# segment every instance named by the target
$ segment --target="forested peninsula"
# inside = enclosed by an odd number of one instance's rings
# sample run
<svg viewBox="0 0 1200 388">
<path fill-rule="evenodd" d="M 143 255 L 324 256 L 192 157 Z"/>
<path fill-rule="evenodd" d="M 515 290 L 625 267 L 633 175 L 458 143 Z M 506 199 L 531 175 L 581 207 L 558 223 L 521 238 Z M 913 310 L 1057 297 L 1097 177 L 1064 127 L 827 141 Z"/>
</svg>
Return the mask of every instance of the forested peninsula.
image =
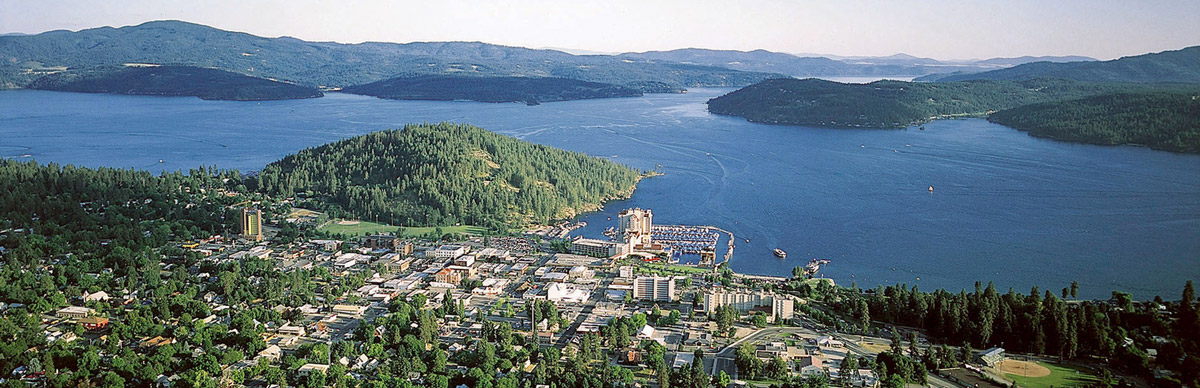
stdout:
<svg viewBox="0 0 1200 388">
<path fill-rule="evenodd" d="M 776 124 L 841 128 L 901 128 L 923 123 L 937 118 L 959 116 L 982 116 L 992 111 L 1010 108 L 1034 102 L 1048 101 L 1092 95 L 1118 88 L 1114 86 L 1047 79 L 1015 82 L 1005 81 L 986 81 L 931 83 L 921 83 L 885 80 L 864 84 L 851 84 L 815 79 L 771 79 L 707 101 L 709 111 L 716 114 L 739 116 L 753 122 Z"/>
<path fill-rule="evenodd" d="M 397 225 L 449 225 L 465 223 L 492 228 L 544 224 L 597 208 L 606 200 L 629 197 L 642 175 L 639 171 L 604 159 L 527 142 L 468 125 L 442 123 L 406 126 L 402 129 L 377 132 L 301 151 L 268 165 L 257 178 L 258 189 L 268 194 L 305 196 L 313 199 L 312 205 L 334 216 L 350 215 Z"/>
<path fill-rule="evenodd" d="M 774 79 L 750 86 L 708 101 L 709 111 L 715 114 L 739 116 L 753 122 L 833 128 L 905 128 L 941 118 L 966 117 L 987 117 L 990 121 L 1023 130 L 1034 136 L 1085 143 L 1115 145 L 1129 144 L 1179 152 L 1200 152 L 1200 87 L 1184 84 L 1140 84 L 1092 83 L 1058 79 L 1041 79 L 1018 81 L 906 82 L 885 80 L 864 84 L 847 84 L 815 79 Z"/>
<path fill-rule="evenodd" d="M 469 100 L 483 102 L 525 102 L 531 104 L 545 102 L 616 97 L 635 97 L 643 95 L 640 90 L 622 86 L 557 77 L 475 77 L 453 76 L 416 76 L 414 77 L 401 77 L 344 88 L 343 92 L 390 99 L 411 100 Z"/>
<path fill-rule="evenodd" d="M 1130 92 L 1109 94 L 1078 99 L 1034 104 L 996 112 L 988 116 L 990 121 L 1025 131 L 1034 136 L 1096 144 L 1114 145 L 1131 144 L 1143 145 L 1156 149 L 1183 152 L 1200 153 L 1200 93 L 1158 92 Z"/>
<path fill-rule="evenodd" d="M 73 92 L 168 96 L 192 96 L 207 100 L 229 100 L 246 101 L 314 98 L 323 96 L 322 92 L 314 88 L 254 77 L 217 69 L 186 66 L 133 65 L 129 66 L 106 66 L 82 69 L 74 69 L 48 75 L 35 80 L 28 87 L 32 89 Z"/>
</svg>

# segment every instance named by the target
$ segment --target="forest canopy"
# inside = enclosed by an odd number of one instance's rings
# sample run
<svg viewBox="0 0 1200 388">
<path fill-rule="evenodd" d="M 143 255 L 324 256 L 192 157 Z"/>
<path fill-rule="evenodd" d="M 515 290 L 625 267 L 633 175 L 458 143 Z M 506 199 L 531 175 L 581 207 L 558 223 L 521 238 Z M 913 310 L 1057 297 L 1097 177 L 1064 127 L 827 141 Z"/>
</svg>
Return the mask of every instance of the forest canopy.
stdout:
<svg viewBox="0 0 1200 388">
<path fill-rule="evenodd" d="M 313 194 L 315 205 L 334 216 L 347 215 L 399 225 L 433 226 L 466 223 L 489 227 L 520 226 L 568 218 L 582 211 L 596 208 L 604 201 L 629 196 L 641 176 L 638 171 L 600 158 L 526 142 L 469 125 L 442 123 L 406 126 L 402 129 L 377 132 L 305 150 L 268 165 L 258 177 L 259 189 L 271 195 Z"/>
<path fill-rule="evenodd" d="M 1073 100 L 1041 103 L 996 112 L 989 117 L 990 121 L 1025 131 L 1034 136 L 1089 143 L 1114 145 L 1125 144 L 1137 144 L 1165 150 L 1196 153 L 1200 151 L 1200 95 L 1195 93 L 1155 92 L 1115 93 Z"/>
</svg>

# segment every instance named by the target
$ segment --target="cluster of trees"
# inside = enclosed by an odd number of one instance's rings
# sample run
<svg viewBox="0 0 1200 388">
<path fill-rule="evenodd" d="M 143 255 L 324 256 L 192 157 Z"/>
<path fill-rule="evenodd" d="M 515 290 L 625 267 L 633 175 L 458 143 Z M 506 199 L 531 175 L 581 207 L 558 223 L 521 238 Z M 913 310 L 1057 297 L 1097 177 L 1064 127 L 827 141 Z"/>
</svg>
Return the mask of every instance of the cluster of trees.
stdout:
<svg viewBox="0 0 1200 388">
<path fill-rule="evenodd" d="M 1111 145 L 1130 144 L 1144 145 L 1157 149 L 1183 152 L 1200 153 L 1200 100 L 1197 93 L 1163 92 L 1138 92 L 1116 93 L 1071 100 L 1050 102 L 1028 105 L 996 112 L 989 116 L 990 121 L 1028 132 L 1032 135 L 1062 140 Z"/>
<path fill-rule="evenodd" d="M 450 225 L 465 223 L 500 229 L 531 223 L 545 224 L 557 219 L 563 219 L 608 200 L 629 195 L 640 176 L 639 172 L 604 159 L 530 143 L 467 125 L 441 124 L 409 125 L 402 129 L 377 132 L 302 151 L 267 166 L 256 179 L 258 189 L 267 193 L 287 196 L 306 191 L 321 193 L 314 206 L 335 216 L 351 214 L 361 218 L 386 222 L 396 225 Z"/>
<path fill-rule="evenodd" d="M 394 78 L 361 85 L 347 87 L 342 90 L 348 93 L 374 96 L 389 99 L 412 100 L 470 100 L 482 102 L 525 102 L 533 104 L 543 102 L 616 97 L 634 97 L 641 96 L 642 92 L 636 89 L 614 85 L 563 78 L 448 76 L 427 75 L 423 76 Z"/>
<path fill-rule="evenodd" d="M 1149 375 L 1148 361 L 1143 349 L 1153 346 L 1159 350 L 1158 363 L 1185 372 L 1181 379 L 1186 384 L 1195 384 L 1200 366 L 1200 323 L 1193 286 L 1189 280 L 1184 289 L 1181 302 L 1176 306 L 1157 298 L 1153 303 L 1135 304 L 1129 294 L 1116 291 L 1108 302 L 1076 301 L 1069 303 L 1049 291 L 1042 292 L 1035 286 L 1029 294 L 1019 294 L 1012 290 L 1002 294 L 990 283 L 985 287 L 977 283 L 974 292 L 949 293 L 943 290 L 927 293 L 903 285 L 876 288 L 873 293 L 848 289 L 832 306 L 840 313 L 852 317 L 864 328 L 875 321 L 919 328 L 951 344 L 977 344 L 983 347 L 1001 346 L 1008 350 L 1069 358 L 1088 356 L 1106 358 L 1115 366 L 1140 374 Z M 1062 289 L 1064 295 L 1075 294 L 1076 286 Z M 1171 339 L 1165 343 L 1152 341 L 1155 336 Z"/>
<path fill-rule="evenodd" d="M 245 101 L 294 99 L 322 97 L 323 93 L 315 88 L 269 80 L 216 69 L 187 66 L 170 65 L 149 67 L 103 66 L 63 71 L 38 78 L 27 86 L 32 89 L 75 92 L 170 96 L 193 96 L 208 100 L 234 100 Z"/>
</svg>

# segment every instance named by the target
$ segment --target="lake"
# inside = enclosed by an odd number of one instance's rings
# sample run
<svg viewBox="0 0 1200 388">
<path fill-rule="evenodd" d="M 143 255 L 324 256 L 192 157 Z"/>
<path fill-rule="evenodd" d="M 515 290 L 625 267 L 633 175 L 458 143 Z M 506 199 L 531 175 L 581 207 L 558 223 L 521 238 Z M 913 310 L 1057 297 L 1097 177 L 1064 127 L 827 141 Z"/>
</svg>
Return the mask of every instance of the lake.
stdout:
<svg viewBox="0 0 1200 388">
<path fill-rule="evenodd" d="M 186 169 L 202 165 L 251 171 L 303 148 L 407 123 L 448 121 L 473 124 L 517 138 L 599 156 L 642 169 L 658 168 L 665 175 L 644 180 L 632 198 L 580 218 L 590 224 L 580 232 L 598 238 L 622 207 L 652 208 L 656 223 L 714 225 L 735 233 L 738 241 L 731 267 L 738 272 L 785 276 L 811 258 L 831 259 L 821 274 L 845 285 L 910 284 L 924 289 L 972 289 L 975 281 L 994 281 L 999 289 L 1027 293 L 1034 284 L 1054 292 L 1079 280 L 1082 297 L 1107 298 L 1111 290 L 1126 290 L 1141 298 L 1178 298 L 1186 279 L 1200 279 L 1200 157 L 1139 148 L 1082 145 L 1029 137 L 1024 133 L 979 119 L 935 121 L 918 130 L 851 130 L 772 126 L 708 114 L 704 102 L 731 89 L 696 89 L 684 94 L 657 94 L 644 97 L 548 103 L 536 106 L 463 102 L 393 101 L 335 93 L 319 99 L 260 102 L 203 101 L 195 98 L 146 97 L 30 91 L 0 91 L 0 157 L 89 166 L 129 167 L 154 171 Z M 789 252 L 787 260 L 776 259 L 770 251 L 777 247 Z"/>
</svg>

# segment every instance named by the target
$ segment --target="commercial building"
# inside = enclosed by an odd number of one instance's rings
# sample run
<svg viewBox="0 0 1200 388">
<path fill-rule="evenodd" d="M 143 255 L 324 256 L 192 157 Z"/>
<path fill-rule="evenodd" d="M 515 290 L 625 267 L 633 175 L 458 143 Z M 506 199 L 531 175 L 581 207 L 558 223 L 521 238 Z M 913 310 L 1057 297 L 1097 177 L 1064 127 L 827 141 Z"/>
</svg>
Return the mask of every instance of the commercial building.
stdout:
<svg viewBox="0 0 1200 388">
<path fill-rule="evenodd" d="M 652 222 L 653 216 L 650 209 L 633 208 L 621 211 L 618 216 L 618 232 L 622 243 L 628 246 L 630 250 L 638 249 L 639 247 L 650 246 L 652 242 Z"/>
<path fill-rule="evenodd" d="M 711 313 L 718 307 L 728 305 L 734 307 L 740 314 L 747 314 L 753 311 L 760 311 L 766 313 L 770 319 L 791 319 L 794 315 L 794 301 L 789 297 L 763 292 L 736 292 L 712 291 L 704 295 L 704 311 Z"/>
<path fill-rule="evenodd" d="M 573 241 L 570 246 L 570 250 L 573 254 L 597 257 L 611 257 L 628 253 L 628 245 L 614 242 L 592 239 L 580 238 Z"/>
<path fill-rule="evenodd" d="M 433 256 L 438 259 L 454 259 L 467 253 L 469 249 L 468 247 L 459 245 L 443 245 L 434 250 L 433 251 Z"/>
<path fill-rule="evenodd" d="M 366 236 L 363 239 L 363 246 L 372 249 L 389 249 L 403 256 L 411 255 L 413 251 L 413 243 L 404 241 L 397 236 L 381 234 Z"/>
<path fill-rule="evenodd" d="M 558 303 L 584 303 L 588 300 L 591 293 L 590 289 L 584 288 L 573 284 L 563 283 L 550 283 L 547 288 L 547 292 L 546 296 L 547 300 Z"/>
<path fill-rule="evenodd" d="M 76 319 L 83 318 L 87 317 L 90 313 L 91 309 L 84 307 L 70 306 L 56 311 L 56 316 L 62 318 L 72 318 Z"/>
<path fill-rule="evenodd" d="M 260 210 L 255 208 L 243 208 L 240 222 L 242 238 L 254 241 L 260 241 L 263 239 L 262 228 L 262 215 Z"/>
<path fill-rule="evenodd" d="M 633 298 L 656 301 L 670 301 L 674 299 L 675 291 L 675 284 L 674 279 L 670 277 L 650 276 L 641 276 L 634 279 L 633 290 Z"/>
</svg>

